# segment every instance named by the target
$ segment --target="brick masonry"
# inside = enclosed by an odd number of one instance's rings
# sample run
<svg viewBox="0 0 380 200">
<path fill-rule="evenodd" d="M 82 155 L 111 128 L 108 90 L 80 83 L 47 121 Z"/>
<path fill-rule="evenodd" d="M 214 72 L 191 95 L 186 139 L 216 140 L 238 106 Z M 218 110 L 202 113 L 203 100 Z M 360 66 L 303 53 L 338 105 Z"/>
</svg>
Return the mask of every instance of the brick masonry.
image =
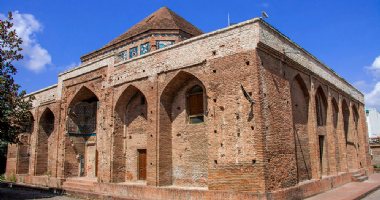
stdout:
<svg viewBox="0 0 380 200">
<path fill-rule="evenodd" d="M 185 40 L 168 47 L 125 61 L 115 60 L 118 50 L 108 51 L 85 61 L 79 67 L 60 74 L 58 78 L 58 84 L 31 94 L 36 97 L 31 111 L 34 119 L 34 127 L 31 133 L 27 133 L 22 143 L 8 146 L 7 178 L 15 177 L 19 182 L 60 188 L 67 178 L 82 176 L 89 178 L 96 178 L 99 189 L 130 198 L 146 198 L 150 195 L 165 199 L 175 199 L 185 195 L 208 198 L 215 196 L 222 198 L 227 194 L 234 198 L 277 198 L 305 197 L 351 181 L 350 172 L 361 170 L 371 172 L 362 94 L 307 52 L 260 19 L 253 19 L 236 25 Z M 68 134 L 68 121 L 78 102 L 97 102 L 95 118 L 96 127 L 92 135 L 82 136 Z M 188 116 L 187 91 L 196 85 L 203 88 L 204 123 L 190 125 Z M 142 149 L 147 149 L 146 180 L 139 180 L 138 152 Z M 253 100 L 252 105 L 244 95 L 242 87 Z"/>
</svg>

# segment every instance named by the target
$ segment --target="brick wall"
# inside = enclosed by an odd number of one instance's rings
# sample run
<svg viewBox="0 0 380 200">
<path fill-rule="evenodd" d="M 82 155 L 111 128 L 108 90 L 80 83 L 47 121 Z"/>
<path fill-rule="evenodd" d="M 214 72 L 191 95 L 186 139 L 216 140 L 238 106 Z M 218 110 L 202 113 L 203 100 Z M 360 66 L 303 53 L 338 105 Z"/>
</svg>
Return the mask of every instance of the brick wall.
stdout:
<svg viewBox="0 0 380 200">
<path fill-rule="evenodd" d="M 37 98 L 32 111 L 38 125 L 30 138 L 30 152 L 29 175 L 51 174 L 52 177 L 63 178 L 79 176 L 79 166 L 78 155 L 93 152 L 85 160 L 86 170 L 83 176 L 96 177 L 100 183 L 116 182 L 136 182 L 138 178 L 137 167 L 137 149 L 147 149 L 147 181 L 142 183 L 148 186 L 199 187 L 203 189 L 245 191 L 261 193 L 289 188 L 309 179 L 321 179 L 326 175 L 337 176 L 339 172 L 368 168 L 369 162 L 363 99 L 360 93 L 310 55 L 261 21 L 252 20 L 238 25 L 190 39 L 178 44 L 126 61 L 116 63 L 112 54 L 98 57 L 60 75 L 58 85 L 35 93 Z M 67 134 L 68 111 L 76 104 L 91 97 L 96 97 L 99 102 L 96 114 L 96 136 L 86 137 L 75 137 Z M 186 101 L 186 91 L 194 85 L 200 85 L 204 90 L 204 124 L 189 124 Z M 15 173 L 17 164 L 17 156 L 26 150 L 10 144 L 7 174 Z M 318 127 L 317 120 L 318 101 L 315 94 L 324 94 L 323 115 L 326 121 L 324 125 Z M 47 109 L 54 114 L 54 129 L 50 134 L 45 127 Z M 319 139 L 321 135 L 325 136 L 324 151 L 320 159 Z M 284 48 L 302 52 L 294 55 L 284 53 Z M 357 128 L 353 115 L 357 109 Z M 347 146 L 345 134 L 352 145 Z M 27 170 L 20 166 L 19 171 Z M 255 102 L 250 104 L 249 98 Z"/>
</svg>

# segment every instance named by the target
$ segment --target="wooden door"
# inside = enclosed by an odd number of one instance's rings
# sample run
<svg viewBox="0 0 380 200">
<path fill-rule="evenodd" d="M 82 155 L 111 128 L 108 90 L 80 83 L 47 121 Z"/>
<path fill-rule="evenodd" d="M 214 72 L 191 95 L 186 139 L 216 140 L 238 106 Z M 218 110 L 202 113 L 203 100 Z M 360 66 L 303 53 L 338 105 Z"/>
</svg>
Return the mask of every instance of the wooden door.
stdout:
<svg viewBox="0 0 380 200">
<path fill-rule="evenodd" d="M 146 180 L 146 158 L 147 160 L 146 155 L 146 149 L 139 149 L 138 152 L 138 179 L 141 180 Z"/>
</svg>

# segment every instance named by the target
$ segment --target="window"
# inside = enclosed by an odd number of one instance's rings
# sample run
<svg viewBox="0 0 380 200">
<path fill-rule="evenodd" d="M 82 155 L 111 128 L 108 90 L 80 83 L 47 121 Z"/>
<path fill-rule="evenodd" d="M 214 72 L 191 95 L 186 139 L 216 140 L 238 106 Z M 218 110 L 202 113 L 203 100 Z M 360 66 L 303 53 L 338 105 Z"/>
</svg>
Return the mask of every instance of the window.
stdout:
<svg viewBox="0 0 380 200">
<path fill-rule="evenodd" d="M 187 94 L 187 104 L 189 120 L 190 124 L 195 124 L 204 122 L 204 114 L 203 95 L 203 90 L 201 86 L 196 85 L 189 90 Z"/>
<path fill-rule="evenodd" d="M 127 60 L 128 56 L 128 55 L 127 51 L 123 51 L 119 53 L 117 57 L 118 57 L 118 60 L 122 61 Z"/>
<path fill-rule="evenodd" d="M 150 50 L 150 43 L 149 42 L 147 43 L 141 44 L 140 47 L 140 55 L 143 55 L 149 52 Z"/>
<path fill-rule="evenodd" d="M 133 58 L 137 56 L 138 56 L 138 47 L 132 47 L 134 48 L 130 48 L 129 51 L 129 58 Z"/>
<path fill-rule="evenodd" d="M 171 45 L 174 44 L 174 41 L 157 41 L 156 43 L 157 49 L 160 49 Z"/>
</svg>

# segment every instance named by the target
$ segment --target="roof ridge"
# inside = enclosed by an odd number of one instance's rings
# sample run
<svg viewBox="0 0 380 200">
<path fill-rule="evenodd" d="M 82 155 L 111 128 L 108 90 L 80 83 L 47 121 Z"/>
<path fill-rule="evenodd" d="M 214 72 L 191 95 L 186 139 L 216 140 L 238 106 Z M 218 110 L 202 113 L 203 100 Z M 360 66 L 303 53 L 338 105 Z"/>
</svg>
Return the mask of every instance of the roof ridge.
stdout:
<svg viewBox="0 0 380 200">
<path fill-rule="evenodd" d="M 170 17 L 171 17 L 173 22 L 174 22 L 178 29 L 180 29 L 180 28 L 176 20 L 175 19 L 174 13 L 175 15 L 175 13 L 167 7 L 165 6 L 159 9 L 166 9 L 169 13 Z"/>
<path fill-rule="evenodd" d="M 178 28 L 178 29 L 186 32 L 188 31 L 186 31 L 182 29 L 181 29 L 181 25 L 179 24 L 178 23 L 177 17 L 178 18 L 181 20 L 186 22 L 192 26 L 197 29 L 197 31 L 204 33 L 203 32 L 203 31 L 199 29 L 199 28 L 195 26 L 184 18 L 173 11 L 169 8 L 165 6 L 159 9 L 167 9 L 169 12 L 170 16 L 171 16 L 173 21 Z"/>
</svg>

